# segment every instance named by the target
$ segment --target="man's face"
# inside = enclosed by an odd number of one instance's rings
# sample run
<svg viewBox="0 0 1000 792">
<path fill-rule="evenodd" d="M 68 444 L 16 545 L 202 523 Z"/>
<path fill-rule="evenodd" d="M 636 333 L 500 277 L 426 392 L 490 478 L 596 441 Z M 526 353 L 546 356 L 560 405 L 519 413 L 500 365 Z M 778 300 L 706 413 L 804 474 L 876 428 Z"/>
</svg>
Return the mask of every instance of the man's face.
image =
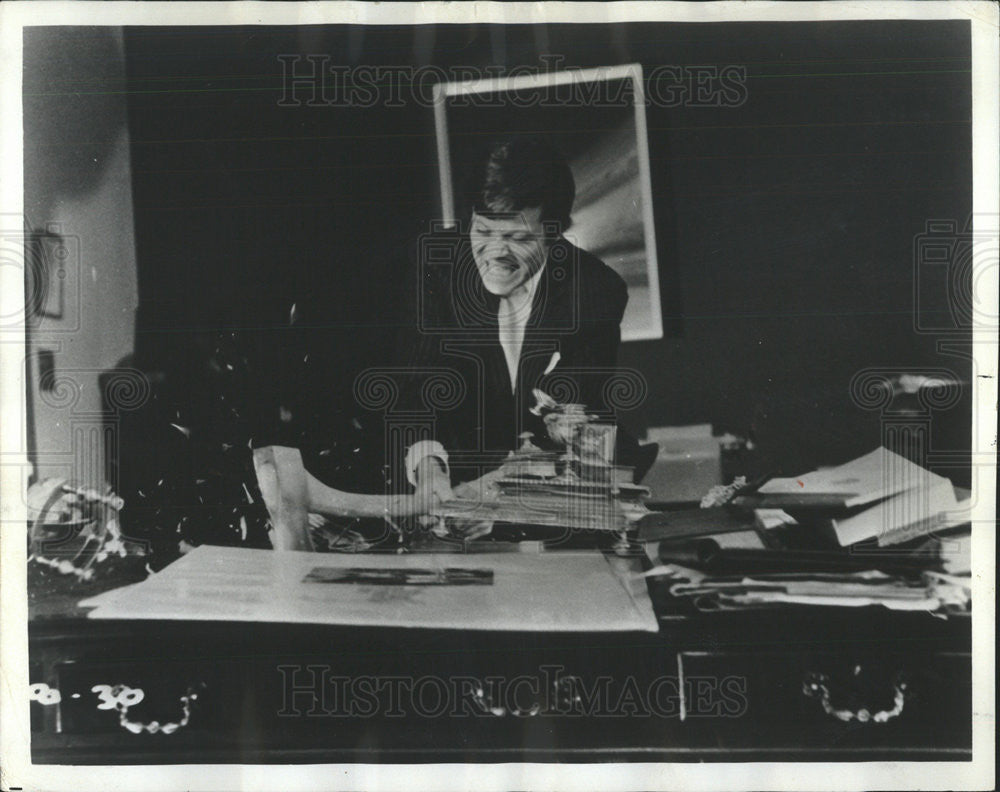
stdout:
<svg viewBox="0 0 1000 792">
<path fill-rule="evenodd" d="M 498 297 L 505 297 L 528 281 L 545 263 L 547 248 L 540 219 L 541 208 L 533 208 L 503 216 L 485 216 L 473 213 L 470 240 L 475 263 L 486 289 Z"/>
</svg>

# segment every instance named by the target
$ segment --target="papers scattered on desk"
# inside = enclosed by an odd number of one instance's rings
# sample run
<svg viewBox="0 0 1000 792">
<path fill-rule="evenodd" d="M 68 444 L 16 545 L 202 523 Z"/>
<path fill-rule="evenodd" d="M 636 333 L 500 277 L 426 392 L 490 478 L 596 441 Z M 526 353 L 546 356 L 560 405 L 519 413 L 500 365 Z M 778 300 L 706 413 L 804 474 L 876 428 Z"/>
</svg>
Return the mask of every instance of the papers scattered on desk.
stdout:
<svg viewBox="0 0 1000 792">
<path fill-rule="evenodd" d="M 691 580 L 670 586 L 671 595 L 690 599 L 699 608 L 714 610 L 791 604 L 850 607 L 877 605 L 893 609 L 944 612 L 964 611 L 969 608 L 970 580 L 945 573 L 969 574 L 969 534 L 968 502 L 960 503 L 951 482 L 883 448 L 841 466 L 788 479 L 771 480 L 756 492 L 737 493 L 728 505 L 681 512 L 655 513 L 639 520 L 639 538 L 646 543 L 647 557 L 657 566 L 648 576 Z"/>
<path fill-rule="evenodd" d="M 722 610 L 772 606 L 776 604 L 846 607 L 880 606 L 895 610 L 910 610 L 934 612 L 964 612 L 969 609 L 971 594 L 969 579 L 925 570 L 918 580 L 906 580 L 876 571 L 836 574 L 766 574 L 749 577 L 725 576 L 714 577 L 682 566 L 667 564 L 644 573 L 643 577 L 663 577 L 678 580 L 669 589 L 671 596 L 690 598 L 700 610 Z"/>
<path fill-rule="evenodd" d="M 938 545 L 938 554 L 941 560 L 943 570 L 947 573 L 955 575 L 971 575 L 971 552 L 972 542 L 971 533 L 935 539 L 934 544 Z"/>
<path fill-rule="evenodd" d="M 881 546 L 897 545 L 926 537 L 940 531 L 958 526 L 969 521 L 967 506 L 959 503 L 950 481 L 884 448 L 879 448 L 869 454 L 837 467 L 817 471 L 792 478 L 770 480 L 754 495 L 738 498 L 733 502 L 742 507 L 756 507 L 758 523 L 767 530 L 784 527 L 788 522 L 777 517 L 792 512 L 791 524 L 828 521 L 840 546 L 845 547 L 872 540 Z"/>
<path fill-rule="evenodd" d="M 900 493 L 877 503 L 857 513 L 833 519 L 833 528 L 841 546 L 848 546 L 875 538 L 880 546 L 889 546 L 925 537 L 934 533 L 969 521 L 968 509 L 960 508 L 950 480 L 928 473 L 928 478 L 923 485 Z"/>
<path fill-rule="evenodd" d="M 931 473 L 885 448 L 879 448 L 874 451 L 840 466 L 823 469 L 791 478 L 774 478 L 758 489 L 758 495 L 768 496 L 769 504 L 779 508 L 785 503 L 796 505 L 808 505 L 811 498 L 818 503 L 835 502 L 846 508 L 861 506 L 920 486 Z"/>
<path fill-rule="evenodd" d="M 754 509 L 754 514 L 755 526 L 761 530 L 770 530 L 786 526 L 798 524 L 796 520 L 782 509 L 762 509 Z"/>
<path fill-rule="evenodd" d="M 567 631 L 655 631 L 659 628 L 644 584 L 631 578 L 620 559 L 608 558 L 597 552 L 437 554 L 432 553 L 343 555 L 204 546 L 197 548 L 143 582 L 82 601 L 80 606 L 95 607 L 89 618 L 213 621 L 281 622 L 484 630 Z"/>
</svg>

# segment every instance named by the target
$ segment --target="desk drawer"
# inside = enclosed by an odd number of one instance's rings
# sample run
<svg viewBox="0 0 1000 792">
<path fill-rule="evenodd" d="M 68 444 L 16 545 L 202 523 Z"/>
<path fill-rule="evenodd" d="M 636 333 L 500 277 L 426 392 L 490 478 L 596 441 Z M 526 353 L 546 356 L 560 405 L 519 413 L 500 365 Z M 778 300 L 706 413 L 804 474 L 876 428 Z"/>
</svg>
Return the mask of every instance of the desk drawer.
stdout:
<svg viewBox="0 0 1000 792">
<path fill-rule="evenodd" d="M 685 728 L 697 743 L 752 750 L 756 749 L 863 754 L 903 748 L 916 754 L 923 752 L 971 753 L 971 658 L 969 654 L 877 652 L 867 648 L 859 651 L 782 653 L 712 653 L 686 652 L 681 655 L 682 670 L 686 679 Z M 697 685 L 705 680 L 727 680 L 730 705 L 725 711 L 702 706 Z"/>
<path fill-rule="evenodd" d="M 215 665 L 148 660 L 134 663 L 82 662 L 64 662 L 56 665 L 56 676 L 61 697 L 59 707 L 58 732 L 68 735 L 92 735 L 104 733 L 163 733 L 167 735 L 215 729 L 220 725 L 219 693 L 223 688 L 224 670 Z M 135 724 L 146 724 L 140 730 Z"/>
<path fill-rule="evenodd" d="M 108 659 L 106 646 L 98 653 L 78 649 L 76 659 L 55 661 L 53 678 L 61 694 L 56 727 L 37 737 L 35 745 L 57 761 L 70 761 L 56 746 L 71 748 L 74 759 L 87 749 L 114 756 L 116 763 L 138 761 L 149 755 L 251 756 L 260 751 L 322 751 L 354 762 L 390 758 L 405 750 L 409 761 L 465 760 L 474 756 L 513 759 L 606 749 L 626 751 L 677 745 L 679 714 L 676 655 L 647 635 L 605 639 L 566 636 L 529 642 L 501 637 L 491 644 L 452 634 L 437 637 L 411 636 L 406 651 L 394 640 L 341 646 L 332 638 L 326 651 L 257 651 L 235 644 L 197 649 L 198 644 L 150 646 L 150 658 Z M 117 689 L 125 705 L 127 726 L 112 700 Z M 164 724 L 181 724 L 185 723 L 164 734 Z M 198 694 L 194 702 L 181 700 L 191 692 Z"/>
<path fill-rule="evenodd" d="M 821 642 L 785 624 L 783 633 L 768 637 L 756 626 L 740 625 L 738 643 L 715 628 L 681 634 L 502 634 L 275 625 L 157 624 L 116 625 L 88 622 L 82 634 L 36 631 L 32 638 L 32 680 L 60 692 L 58 703 L 34 702 L 33 758 L 38 763 L 97 764 L 221 762 L 654 761 L 965 759 L 970 752 L 971 664 L 969 651 L 948 651 L 943 639 L 904 646 L 901 633 L 825 633 Z M 117 684 L 143 690 L 143 700 L 128 708 L 128 723 L 160 727 L 158 731 L 129 732 L 115 708 L 98 709 Z M 906 683 L 902 711 L 880 721 L 840 720 L 837 712 L 892 711 L 896 678 Z M 357 683 L 406 681 L 399 694 L 394 684 L 374 698 Z M 162 727 L 184 719 L 183 695 L 198 692 L 185 725 L 165 734 Z M 489 708 L 469 692 L 469 677 L 484 687 Z M 442 679 L 447 707 L 437 711 Z M 805 682 L 816 682 L 815 696 L 803 693 Z"/>
</svg>

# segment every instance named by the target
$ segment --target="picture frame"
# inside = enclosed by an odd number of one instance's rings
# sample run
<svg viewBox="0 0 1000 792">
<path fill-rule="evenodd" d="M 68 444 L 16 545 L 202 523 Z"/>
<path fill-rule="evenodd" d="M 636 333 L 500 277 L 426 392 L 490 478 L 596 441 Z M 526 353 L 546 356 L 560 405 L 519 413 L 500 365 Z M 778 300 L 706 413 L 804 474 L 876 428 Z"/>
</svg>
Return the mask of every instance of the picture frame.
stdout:
<svg viewBox="0 0 1000 792">
<path fill-rule="evenodd" d="M 64 263 L 69 256 L 64 237 L 54 225 L 44 229 L 36 229 L 26 234 L 24 243 L 26 303 L 28 317 L 33 318 L 36 324 L 43 318 L 61 320 L 65 316 L 65 282 L 67 275 Z"/>
<path fill-rule="evenodd" d="M 621 276 L 628 286 L 629 300 L 621 325 L 622 341 L 655 340 L 664 336 L 651 181 L 642 65 L 633 63 L 619 66 L 569 70 L 435 84 L 433 100 L 443 227 L 456 228 L 465 213 L 459 204 L 461 163 L 490 136 L 525 134 L 547 137 L 555 148 L 566 155 L 577 185 L 571 227 L 563 235 L 572 243 L 598 257 Z"/>
</svg>

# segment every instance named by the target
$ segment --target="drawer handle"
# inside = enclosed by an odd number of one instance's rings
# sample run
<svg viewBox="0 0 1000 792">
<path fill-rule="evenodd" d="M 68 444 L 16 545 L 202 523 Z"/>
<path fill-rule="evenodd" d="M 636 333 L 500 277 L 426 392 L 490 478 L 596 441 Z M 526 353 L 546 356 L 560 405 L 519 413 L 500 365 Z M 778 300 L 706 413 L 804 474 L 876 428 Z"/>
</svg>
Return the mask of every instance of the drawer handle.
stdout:
<svg viewBox="0 0 1000 792">
<path fill-rule="evenodd" d="M 119 713 L 119 724 L 125 729 L 135 734 L 146 732 L 152 734 L 158 733 L 171 734 L 189 724 L 192 705 L 198 698 L 198 690 L 205 686 L 202 684 L 188 688 L 186 693 L 179 698 L 182 708 L 182 717 L 177 721 L 162 724 L 155 720 L 145 723 L 128 719 L 128 709 L 144 700 L 144 691 L 139 688 L 131 688 L 125 685 L 110 686 L 102 684 L 91 688 L 99 697 L 98 709 L 116 709 Z"/>
<path fill-rule="evenodd" d="M 904 709 L 905 699 L 906 683 L 901 680 L 894 683 L 894 705 L 892 709 L 879 711 L 872 713 L 868 708 L 862 708 L 855 711 L 848 709 L 838 709 L 832 705 L 830 697 L 829 679 L 825 674 L 811 673 L 806 675 L 803 685 L 803 693 L 810 697 L 819 697 L 825 713 L 844 722 L 856 721 L 863 723 L 884 723 L 899 716 Z"/>
</svg>

